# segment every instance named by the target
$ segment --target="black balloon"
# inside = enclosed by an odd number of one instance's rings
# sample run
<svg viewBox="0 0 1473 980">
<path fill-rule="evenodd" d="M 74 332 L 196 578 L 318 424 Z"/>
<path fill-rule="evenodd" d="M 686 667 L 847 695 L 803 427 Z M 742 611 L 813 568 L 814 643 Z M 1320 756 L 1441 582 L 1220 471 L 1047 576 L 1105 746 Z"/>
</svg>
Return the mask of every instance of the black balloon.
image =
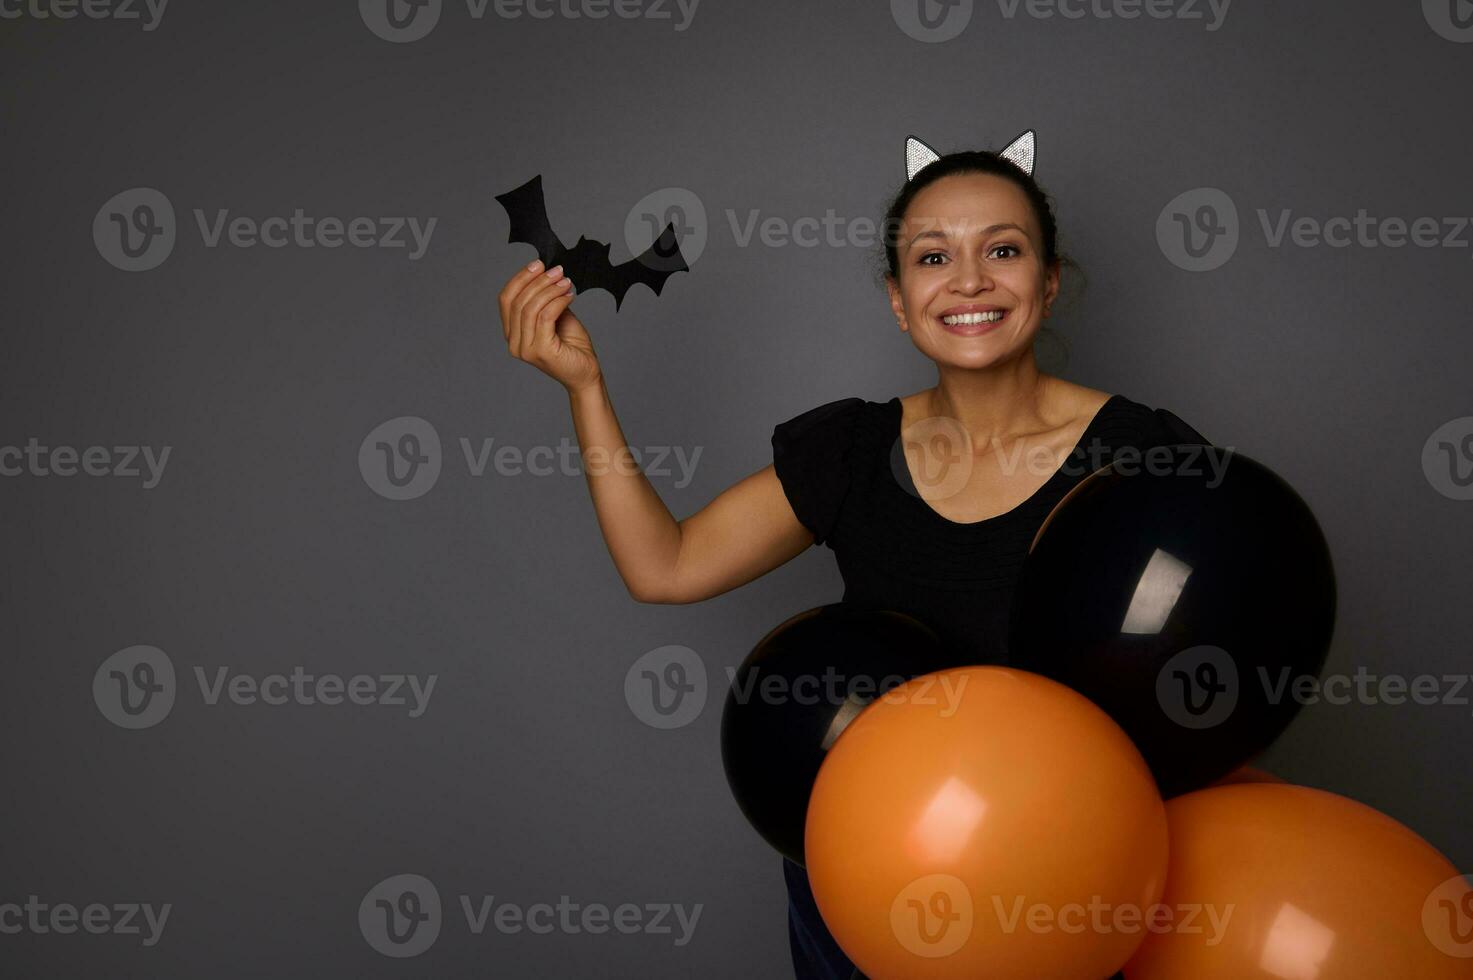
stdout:
<svg viewBox="0 0 1473 980">
<path fill-rule="evenodd" d="M 1041 527 L 1022 570 L 1011 614 L 1009 645 L 1012 665 L 1064 682 L 1102 707 L 1135 741 L 1166 797 L 1204 786 L 1258 754 L 1280 734 L 1296 714 L 1295 680 L 1319 675 L 1327 654 L 1335 619 L 1336 589 L 1331 559 L 1324 536 L 1308 506 L 1290 485 L 1268 468 L 1241 453 L 1217 447 L 1183 446 L 1156 448 L 1140 457 L 1118 459 L 1087 477 L 1058 504 Z"/>
<path fill-rule="evenodd" d="M 957 654 L 949 652 L 931 628 L 900 612 L 835 604 L 805 611 L 785 621 L 765 635 L 734 674 L 723 711 L 721 740 L 723 761 L 730 788 L 746 818 L 768 843 L 797 864 L 803 864 L 804 827 L 810 793 L 825 755 L 846 727 L 875 697 L 913 677 L 964 663 Z"/>
</svg>

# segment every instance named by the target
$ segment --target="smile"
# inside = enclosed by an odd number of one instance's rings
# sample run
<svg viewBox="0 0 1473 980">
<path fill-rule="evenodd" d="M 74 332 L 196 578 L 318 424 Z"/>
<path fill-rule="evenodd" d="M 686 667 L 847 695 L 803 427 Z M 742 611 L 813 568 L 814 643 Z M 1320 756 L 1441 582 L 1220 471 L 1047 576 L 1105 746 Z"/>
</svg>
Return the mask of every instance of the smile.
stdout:
<svg viewBox="0 0 1473 980">
<path fill-rule="evenodd" d="M 948 315 L 940 318 L 946 326 L 979 324 L 984 323 L 994 323 L 1003 319 L 1007 311 L 1003 310 L 993 310 L 989 311 Z"/>
</svg>

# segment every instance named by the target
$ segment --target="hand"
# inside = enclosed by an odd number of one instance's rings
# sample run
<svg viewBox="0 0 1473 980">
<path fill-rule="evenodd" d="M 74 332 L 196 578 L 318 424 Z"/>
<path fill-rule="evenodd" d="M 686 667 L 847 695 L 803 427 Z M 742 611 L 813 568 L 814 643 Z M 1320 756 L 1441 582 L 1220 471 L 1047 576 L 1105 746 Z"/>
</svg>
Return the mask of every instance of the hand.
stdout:
<svg viewBox="0 0 1473 980">
<path fill-rule="evenodd" d="M 559 382 L 571 393 L 601 380 L 601 370 L 588 333 L 569 307 L 574 297 L 573 285 L 562 273 L 561 265 L 545 272 L 540 260 L 517 271 L 499 293 L 499 305 L 504 334 L 512 356 L 531 364 Z"/>
</svg>

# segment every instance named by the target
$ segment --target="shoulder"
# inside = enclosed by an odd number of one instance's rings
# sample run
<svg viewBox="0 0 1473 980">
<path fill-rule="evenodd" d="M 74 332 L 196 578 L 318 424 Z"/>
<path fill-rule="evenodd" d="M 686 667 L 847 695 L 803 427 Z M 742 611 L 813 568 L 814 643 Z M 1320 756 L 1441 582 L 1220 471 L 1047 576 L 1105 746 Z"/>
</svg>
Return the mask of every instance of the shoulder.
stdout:
<svg viewBox="0 0 1473 980">
<path fill-rule="evenodd" d="M 1112 434 L 1126 442 L 1144 448 L 1163 445 L 1210 445 L 1209 440 L 1173 411 L 1141 402 L 1124 395 L 1114 395 L 1101 411 L 1100 427 L 1102 434 Z"/>
<path fill-rule="evenodd" d="M 874 402 L 858 397 L 846 397 L 823 403 L 805 410 L 777 424 L 773 430 L 772 440 L 774 449 L 779 452 L 791 447 L 823 445 L 831 449 L 845 448 L 854 443 L 868 440 L 871 436 L 883 431 L 894 402 Z"/>
<path fill-rule="evenodd" d="M 840 510 L 857 473 L 862 471 L 873 454 L 868 451 L 872 435 L 881 430 L 884 404 L 849 396 L 812 407 L 774 426 L 771 439 L 774 471 L 799 521 L 814 533 L 815 543 L 828 543 L 837 526 Z"/>
<path fill-rule="evenodd" d="M 830 429 L 853 424 L 868 402 L 858 397 L 846 397 L 827 402 L 807 409 L 778 424 L 776 428 L 794 432 L 823 428 Z"/>
</svg>

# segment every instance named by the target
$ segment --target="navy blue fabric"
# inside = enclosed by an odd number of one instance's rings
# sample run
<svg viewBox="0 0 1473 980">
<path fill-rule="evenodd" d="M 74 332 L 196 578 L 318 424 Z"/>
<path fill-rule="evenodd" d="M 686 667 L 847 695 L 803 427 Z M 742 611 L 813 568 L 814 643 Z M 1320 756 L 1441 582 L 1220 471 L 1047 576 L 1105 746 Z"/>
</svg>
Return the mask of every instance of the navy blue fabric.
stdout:
<svg viewBox="0 0 1473 980">
<path fill-rule="evenodd" d="M 788 894 L 788 922 L 790 943 L 796 980 L 851 980 L 856 971 L 855 966 L 844 954 L 822 920 L 811 891 L 806 872 L 802 867 L 784 857 L 782 863 Z"/>
</svg>

